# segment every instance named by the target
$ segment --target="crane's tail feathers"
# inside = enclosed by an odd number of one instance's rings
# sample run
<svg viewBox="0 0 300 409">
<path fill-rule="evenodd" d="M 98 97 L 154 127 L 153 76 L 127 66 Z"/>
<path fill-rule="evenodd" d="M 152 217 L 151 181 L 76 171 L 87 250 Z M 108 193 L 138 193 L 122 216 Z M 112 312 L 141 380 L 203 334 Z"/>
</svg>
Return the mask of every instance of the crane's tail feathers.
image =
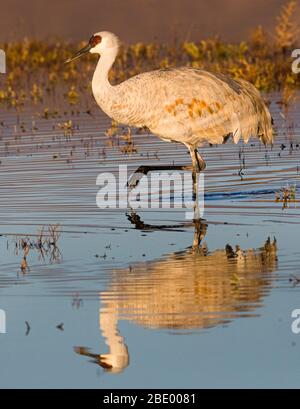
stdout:
<svg viewBox="0 0 300 409">
<path fill-rule="evenodd" d="M 264 103 L 262 103 L 261 111 L 258 126 L 258 135 L 263 143 L 266 145 L 267 144 L 273 144 L 273 130 L 272 123 L 273 125 L 273 120 L 268 109 Z"/>
<path fill-rule="evenodd" d="M 264 144 L 272 144 L 273 142 L 272 118 L 268 109 L 258 90 L 250 83 L 241 79 L 236 81 L 242 86 L 242 92 L 240 96 L 239 103 L 240 106 L 244 107 L 244 114 L 241 119 L 240 117 L 234 119 L 237 131 L 233 138 L 236 143 L 242 135 L 245 142 L 247 143 L 251 137 L 257 136 Z"/>
</svg>

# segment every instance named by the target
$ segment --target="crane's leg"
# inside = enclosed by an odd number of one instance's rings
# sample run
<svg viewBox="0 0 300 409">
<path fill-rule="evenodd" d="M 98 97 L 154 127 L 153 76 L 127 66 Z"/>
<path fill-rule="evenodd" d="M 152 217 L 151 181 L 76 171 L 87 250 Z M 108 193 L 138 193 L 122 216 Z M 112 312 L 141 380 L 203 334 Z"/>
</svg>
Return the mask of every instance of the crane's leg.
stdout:
<svg viewBox="0 0 300 409">
<path fill-rule="evenodd" d="M 182 170 L 186 171 L 188 170 L 192 170 L 192 167 L 187 165 L 180 166 L 174 165 L 163 165 L 159 166 L 141 166 L 132 174 L 127 182 L 127 187 L 131 190 L 137 186 L 139 182 L 143 175 L 147 175 L 149 172 L 156 171 Z"/>
<path fill-rule="evenodd" d="M 197 150 L 193 148 L 189 148 L 192 161 L 192 171 L 193 191 L 193 201 L 196 201 L 198 196 L 198 174 L 206 168 L 206 164 L 204 160 Z"/>
<path fill-rule="evenodd" d="M 134 172 L 130 177 L 127 183 L 127 187 L 131 190 L 137 186 L 142 176 L 146 175 L 150 172 L 155 171 L 164 171 L 175 170 L 188 171 L 192 171 L 193 177 L 193 181 L 196 180 L 195 175 L 200 172 L 204 170 L 206 166 L 206 164 L 204 160 L 196 149 L 189 148 L 192 160 L 192 166 L 184 165 L 162 165 L 158 166 L 154 165 L 145 166 L 141 166 L 136 170 Z"/>
<path fill-rule="evenodd" d="M 141 166 L 132 174 L 127 183 L 127 187 L 131 190 L 137 186 L 139 182 L 143 175 L 147 175 L 149 172 L 154 171 L 183 170 L 185 171 L 190 170 L 192 171 L 193 189 L 193 200 L 195 203 L 195 207 L 194 211 L 195 215 L 195 219 L 198 219 L 199 212 L 198 205 L 198 174 L 206 168 L 206 164 L 204 160 L 197 150 L 197 149 L 188 146 L 190 153 L 192 161 L 192 166 L 175 166 L 177 165 L 169 166 L 165 165 L 157 166 Z"/>
</svg>

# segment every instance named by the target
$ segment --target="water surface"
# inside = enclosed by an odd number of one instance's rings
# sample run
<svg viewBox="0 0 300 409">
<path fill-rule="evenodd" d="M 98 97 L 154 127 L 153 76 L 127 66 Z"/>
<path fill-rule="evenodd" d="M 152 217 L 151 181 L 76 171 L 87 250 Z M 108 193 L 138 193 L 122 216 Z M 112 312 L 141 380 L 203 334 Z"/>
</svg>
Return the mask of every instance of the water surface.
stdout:
<svg viewBox="0 0 300 409">
<path fill-rule="evenodd" d="M 0 110 L 0 170 L 1 174 L 0 227 L 0 308 L 6 311 L 7 333 L 0 335 L 0 387 L 69 387 L 73 388 L 144 387 L 299 387 L 300 379 L 299 336 L 291 331 L 291 311 L 300 307 L 300 287 L 296 278 L 300 278 L 299 221 L 299 146 L 300 142 L 299 105 L 294 104 L 285 118 L 282 113 L 278 95 L 271 95 L 271 110 L 275 121 L 277 136 L 273 148 L 265 149 L 256 139 L 246 146 L 230 144 L 202 149 L 208 165 L 205 174 L 205 220 L 195 225 L 186 219 L 184 209 L 159 209 L 139 211 L 133 214 L 127 209 L 99 209 L 96 205 L 96 176 L 103 171 L 117 175 L 119 164 L 127 164 L 130 171 L 142 164 L 189 164 L 189 157 L 184 146 L 163 142 L 148 133 L 133 134 L 133 140 L 136 152 L 125 154 L 126 142 L 121 138 L 109 138 L 104 134 L 111 122 L 95 108 L 91 115 L 84 113 L 49 119 L 42 118 L 36 113 L 43 110 L 29 108 L 18 114 L 13 111 Z M 274 199 L 280 190 L 288 185 L 296 187 L 296 200 L 284 204 Z M 58 226 L 60 234 L 55 246 L 48 239 L 50 226 Z M 57 124 L 72 119 L 74 129 L 72 133 L 64 132 Z M 42 248 L 37 245 L 40 235 L 44 244 Z"/>
</svg>

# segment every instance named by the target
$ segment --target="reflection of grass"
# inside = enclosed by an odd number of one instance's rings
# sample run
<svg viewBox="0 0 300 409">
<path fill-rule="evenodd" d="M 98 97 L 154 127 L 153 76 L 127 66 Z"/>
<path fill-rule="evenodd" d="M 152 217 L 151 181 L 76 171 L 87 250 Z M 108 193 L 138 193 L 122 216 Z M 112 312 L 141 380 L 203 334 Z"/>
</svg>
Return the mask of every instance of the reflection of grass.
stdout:
<svg viewBox="0 0 300 409">
<path fill-rule="evenodd" d="M 278 202 L 282 202 L 283 209 L 287 208 L 289 204 L 289 203 L 297 201 L 296 200 L 296 185 L 289 186 L 289 185 L 281 189 L 280 190 L 280 191 L 275 192 L 275 201 Z"/>
<path fill-rule="evenodd" d="M 290 90 L 300 86 L 300 78 L 291 72 L 291 50 L 296 46 L 295 41 L 297 31 L 292 19 L 297 4 L 297 0 L 289 0 L 287 4 L 282 10 L 277 22 L 273 36 L 267 35 L 261 27 L 255 29 L 248 40 L 235 44 L 223 42 L 217 37 L 197 42 L 184 42 L 175 46 L 152 43 L 145 44 L 139 43 L 122 47 L 118 58 L 110 74 L 112 82 L 116 83 L 141 72 L 153 69 L 185 65 L 227 73 L 236 78 L 243 78 L 252 82 L 258 89 L 266 91 L 277 89 L 284 89 L 285 102 L 289 100 Z M 25 39 L 21 41 L 0 45 L 6 52 L 7 56 L 8 74 L 2 77 L 4 83 L 0 88 L 0 103 L 15 107 L 21 107 L 28 102 L 35 104 L 47 101 L 51 97 L 57 101 L 58 95 L 71 105 L 75 105 L 91 92 L 90 82 L 95 65 L 94 56 L 90 55 L 78 62 L 66 65 L 62 64 L 76 50 L 83 45 L 64 42 L 47 42 Z"/>
</svg>

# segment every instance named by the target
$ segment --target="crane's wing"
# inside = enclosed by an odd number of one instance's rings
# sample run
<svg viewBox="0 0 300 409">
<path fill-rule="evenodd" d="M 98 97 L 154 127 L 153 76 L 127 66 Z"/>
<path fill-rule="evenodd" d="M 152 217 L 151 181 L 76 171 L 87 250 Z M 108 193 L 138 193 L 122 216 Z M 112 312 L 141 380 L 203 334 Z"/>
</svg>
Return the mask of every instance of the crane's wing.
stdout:
<svg viewBox="0 0 300 409">
<path fill-rule="evenodd" d="M 142 124 L 157 132 L 162 136 L 175 137 L 174 133 L 185 133 L 185 137 L 190 136 L 190 142 L 204 139 L 212 143 L 222 143 L 228 136 L 232 136 L 236 144 L 242 137 L 246 143 L 250 137 L 259 137 L 263 143 L 273 143 L 272 120 L 271 115 L 257 89 L 247 81 L 241 80 L 236 80 L 224 75 L 201 70 L 183 67 L 185 68 L 159 70 L 138 75 L 127 81 L 126 98 L 132 107 L 131 117 L 138 123 Z"/>
</svg>

